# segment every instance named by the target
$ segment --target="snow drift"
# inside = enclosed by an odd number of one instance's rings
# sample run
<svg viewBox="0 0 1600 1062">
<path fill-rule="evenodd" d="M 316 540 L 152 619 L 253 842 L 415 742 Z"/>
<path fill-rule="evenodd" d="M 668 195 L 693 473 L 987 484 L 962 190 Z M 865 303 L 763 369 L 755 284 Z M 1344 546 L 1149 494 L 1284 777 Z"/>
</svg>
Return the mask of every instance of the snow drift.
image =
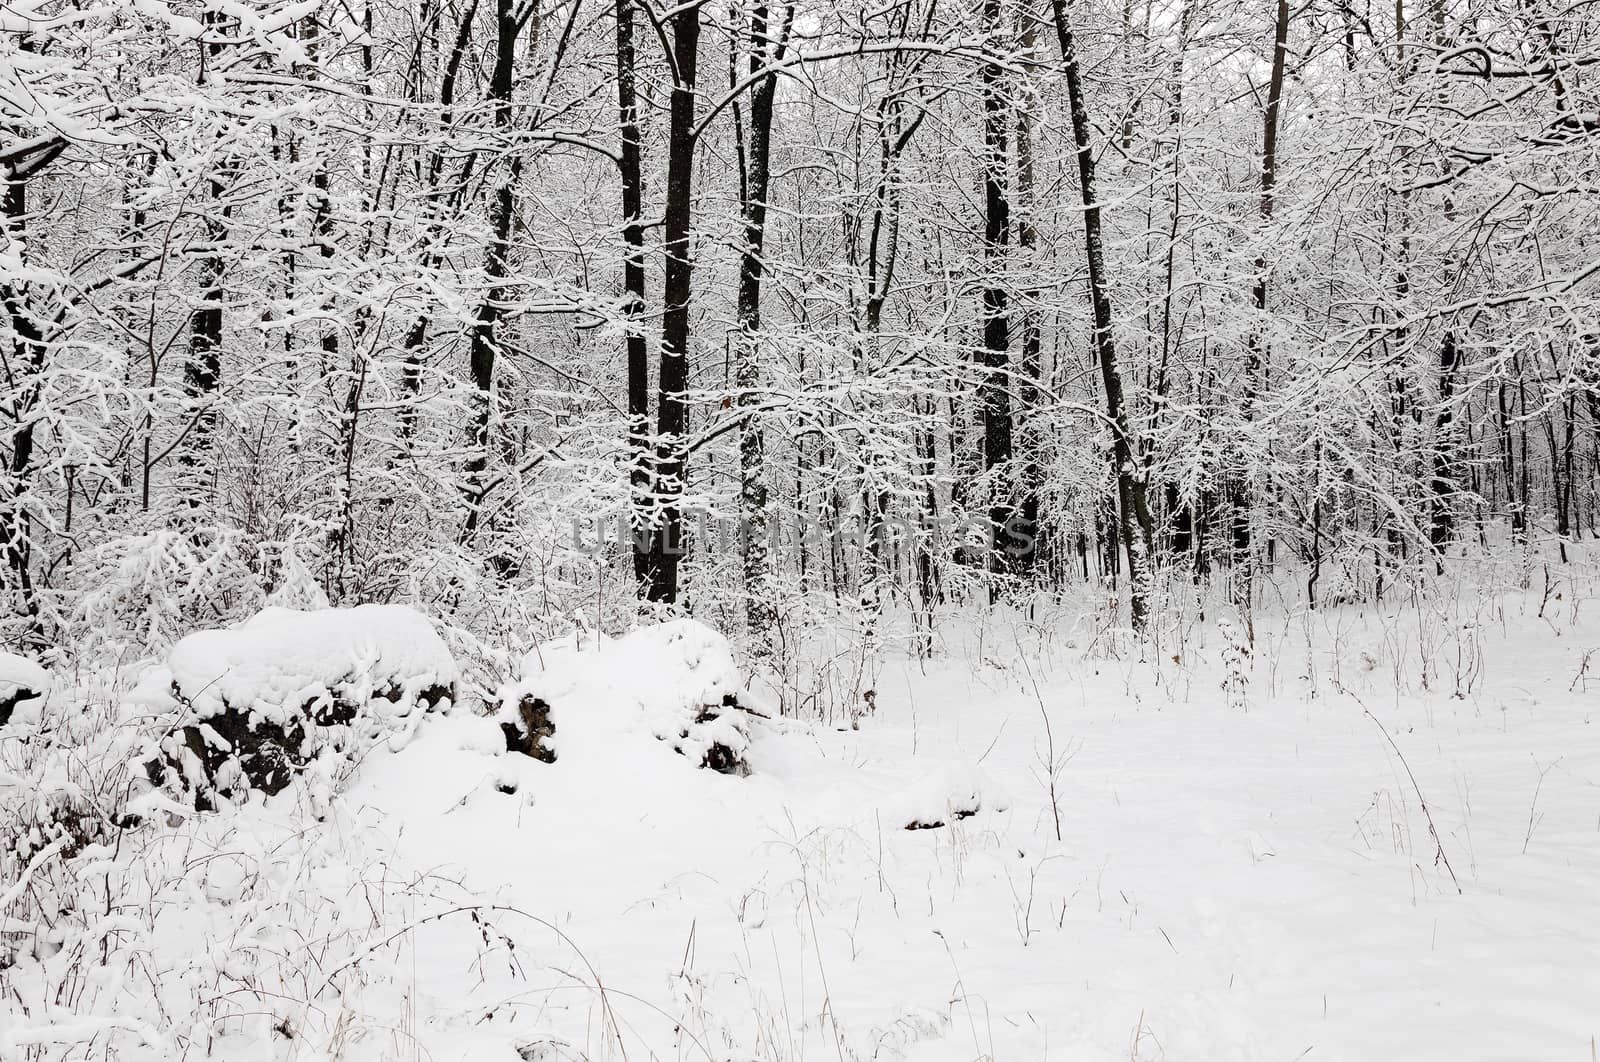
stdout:
<svg viewBox="0 0 1600 1062">
<path fill-rule="evenodd" d="M 728 640 L 707 625 L 686 618 L 643 628 L 614 640 L 589 631 L 537 647 L 520 663 L 520 678 L 500 690 L 498 719 L 510 749 L 550 762 L 574 749 L 603 753 L 622 734 L 647 734 L 699 765 L 726 774 L 748 774 L 749 720 L 766 716 L 751 705 Z"/>
</svg>

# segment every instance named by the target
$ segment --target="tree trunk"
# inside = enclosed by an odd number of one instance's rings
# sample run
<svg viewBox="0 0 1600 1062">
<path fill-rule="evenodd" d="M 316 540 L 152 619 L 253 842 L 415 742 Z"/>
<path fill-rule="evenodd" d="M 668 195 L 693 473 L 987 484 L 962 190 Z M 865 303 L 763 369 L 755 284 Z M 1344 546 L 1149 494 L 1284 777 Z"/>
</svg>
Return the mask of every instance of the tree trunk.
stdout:
<svg viewBox="0 0 1600 1062">
<path fill-rule="evenodd" d="M 1091 131 L 1073 36 L 1067 19 L 1066 0 L 1051 0 L 1068 91 L 1084 215 L 1084 231 L 1094 329 L 1094 345 L 1104 389 L 1107 419 L 1113 432 L 1112 469 L 1117 485 L 1118 523 L 1128 565 L 1132 627 L 1141 631 L 1146 625 L 1153 588 L 1151 539 L 1152 531 L 1138 440 L 1133 435 L 1126 406 L 1122 378 L 1117 364 L 1113 319 L 1101 228 L 1101 213 L 1095 190 L 1095 164 L 1091 140 Z"/>
<path fill-rule="evenodd" d="M 1023 458 L 1018 480 L 1018 509 L 1013 519 L 1016 536 L 1012 541 L 1011 569 L 1019 574 L 1037 577 L 1040 548 L 1040 516 L 1041 456 L 1045 441 L 1043 420 L 1038 414 L 1042 368 L 1042 332 L 1038 309 L 1039 290 L 1035 288 L 1023 292 L 1018 397 Z M 1031 91 L 1025 97 L 1017 119 L 1017 169 L 1019 213 L 1017 235 L 1021 269 L 1034 278 L 1042 274 L 1042 264 L 1035 259 L 1038 241 L 1032 114 L 1030 109 L 1036 100 Z M 1036 19 L 1022 13 L 1022 51 L 1030 66 L 1037 61 Z"/>
<path fill-rule="evenodd" d="M 1435 418 L 1429 517 L 1429 540 L 1437 553 L 1453 538 L 1455 524 L 1452 498 L 1455 492 L 1458 471 L 1455 460 L 1452 402 L 1461 359 L 1454 332 L 1447 330 L 1442 339 L 1440 353 L 1437 414 Z"/>
<path fill-rule="evenodd" d="M 13 334 L 13 350 L 9 362 L 17 367 L 12 382 L 23 381 L 13 402 L 15 422 L 11 436 L 12 451 L 7 473 L 5 508 L 0 514 L 0 546 L 20 600 L 21 613 L 27 617 L 25 639 L 31 643 L 39 640 L 39 605 L 32 576 L 32 548 L 27 497 L 32 478 L 35 435 L 35 411 L 40 396 L 47 352 L 39 322 L 20 283 L 9 279 L 0 286 L 0 292 Z M 2 210 L 6 234 L 13 247 L 26 247 L 28 177 L 15 166 L 7 168 Z"/>
<path fill-rule="evenodd" d="M 1273 51 L 1264 116 L 1261 158 L 1259 213 L 1264 230 L 1270 224 L 1274 213 L 1277 166 L 1277 146 L 1290 14 L 1288 0 L 1278 0 L 1274 24 Z M 1254 575 L 1251 515 L 1256 503 L 1252 482 L 1254 477 L 1245 475 L 1235 481 L 1232 511 L 1235 563 L 1233 597 L 1244 616 L 1248 634 L 1253 640 L 1253 626 L 1249 614 Z M 1266 336 L 1270 265 L 1264 251 L 1256 257 L 1252 299 L 1258 323 L 1248 339 L 1243 414 L 1247 424 L 1253 422 L 1268 353 Z"/>
<path fill-rule="evenodd" d="M 470 541 L 479 527 L 486 486 L 483 475 L 488 467 L 495 367 L 500 346 L 499 325 L 508 288 L 510 231 L 515 207 L 515 187 L 520 176 L 520 161 L 513 155 L 508 176 L 497 182 L 490 210 L 491 240 L 485 263 L 487 286 L 470 335 L 469 362 L 471 379 L 475 390 L 464 485 L 467 493 L 467 511 L 460 539 Z M 512 97 L 517 38 L 519 26 L 512 0 L 496 0 L 496 31 L 494 61 L 488 95 L 493 105 L 493 121 L 497 133 L 504 137 L 512 132 Z"/>
<path fill-rule="evenodd" d="M 983 437 L 983 469 L 989 481 L 992 544 L 990 563 L 993 571 L 1006 571 L 1008 567 L 1005 549 L 1014 507 L 1013 491 L 1006 479 L 1013 446 L 1009 374 L 1009 328 L 1006 271 L 1010 233 L 1010 205 L 1008 195 L 1008 141 L 1009 103 L 1004 76 L 998 63 L 990 61 L 982 67 L 984 114 L 984 253 L 986 273 L 982 295 L 983 375 L 979 396 Z M 1002 0 L 984 0 L 985 25 L 991 35 L 997 37 L 1002 26 Z M 991 40 L 991 49 L 999 43 Z"/>
<path fill-rule="evenodd" d="M 771 129 L 777 84 L 777 73 L 768 73 L 754 84 L 750 103 L 749 136 L 743 171 L 741 212 L 744 228 L 737 297 L 738 329 L 734 384 L 741 416 L 739 504 L 742 564 L 746 598 L 746 617 L 757 651 L 764 651 L 775 614 L 770 584 L 769 527 L 769 487 L 765 469 L 766 451 L 764 430 L 757 407 L 761 399 L 763 380 L 761 361 L 761 294 L 770 174 Z M 793 10 L 791 2 L 774 41 L 769 30 L 769 8 L 760 1 L 751 14 L 748 69 L 752 75 L 782 58 Z"/>
<path fill-rule="evenodd" d="M 1497 421 L 1506 510 L 1510 520 L 1514 541 L 1520 543 L 1526 541 L 1526 511 L 1518 491 L 1519 469 L 1511 428 L 1514 408 L 1506 380 L 1500 379 L 1497 388 Z M 1526 483 L 1526 476 L 1522 475 L 1519 482 Z"/>
<path fill-rule="evenodd" d="M 180 451 L 179 463 L 189 471 L 182 498 L 189 507 L 199 507 L 203 488 L 215 471 L 211 464 L 217 415 L 215 406 L 221 380 L 221 349 L 224 318 L 224 262 L 221 245 L 226 237 L 227 208 L 222 203 L 225 187 L 220 173 L 209 178 L 209 202 L 205 222 L 209 246 L 199 262 L 199 305 L 191 312 L 188 360 L 185 365 L 184 388 L 192 420 L 190 442 Z M 221 43 L 207 43 L 205 55 L 213 59 L 222 53 Z M 207 27 L 215 27 L 224 17 L 214 12 L 205 13 Z M 203 63 L 200 78 L 203 85 L 207 74 Z"/>
<path fill-rule="evenodd" d="M 223 321 L 223 290 L 224 264 L 220 253 L 209 253 L 200 260 L 200 304 L 191 314 L 188 359 L 185 364 L 184 389 L 193 423 L 190 442 L 180 451 L 179 463 L 190 471 L 182 499 L 189 507 L 197 507 L 214 471 L 210 466 L 217 416 L 215 405 L 221 377 L 221 352 Z M 209 237 L 214 246 L 223 239 L 223 226 L 214 219 L 208 219 Z M 221 182 L 212 180 L 212 209 L 220 209 Z"/>
<path fill-rule="evenodd" d="M 644 192 L 641 141 L 636 98 L 633 0 L 616 0 L 616 63 L 621 149 L 619 165 L 626 250 L 623 263 L 623 314 L 628 325 L 625 341 L 627 383 L 628 435 L 630 462 L 630 552 L 635 583 L 646 581 L 650 568 L 650 545 L 653 510 L 651 457 L 649 449 L 649 375 L 647 341 L 640 322 L 645 306 L 645 274 L 642 205 Z"/>
<path fill-rule="evenodd" d="M 418 400 L 420 396 L 424 352 L 433 316 L 432 306 L 425 306 L 412 321 L 403 341 L 404 354 L 400 386 L 406 402 L 400 410 L 401 438 L 409 441 L 415 432 Z M 443 164 L 442 149 L 436 145 L 429 148 L 421 165 L 422 192 L 427 220 L 421 258 L 424 275 L 438 267 L 442 259 L 437 247 L 444 230 L 439 182 Z M 463 14 L 441 78 L 438 100 L 440 109 L 438 126 L 447 129 L 453 120 L 455 95 L 461 65 L 468 47 L 479 0 L 470 0 Z M 413 60 L 415 70 L 410 89 L 420 99 L 422 79 L 422 52 L 424 39 L 420 39 Z M 431 0 L 423 0 L 420 24 L 428 25 Z"/>
<path fill-rule="evenodd" d="M 865 256 L 867 298 L 865 303 L 864 340 L 857 345 L 857 373 L 870 374 L 882 365 L 879 357 L 884 310 L 891 290 L 900 248 L 901 202 L 899 159 L 928 112 L 921 110 L 907 122 L 903 102 L 897 98 L 891 101 L 886 94 L 877 105 L 879 166 Z M 891 499 L 884 485 L 889 474 L 881 455 L 871 455 L 859 465 L 863 477 L 862 508 L 866 549 L 861 565 L 860 599 L 868 617 L 869 637 L 876 637 L 876 623 L 884 602 L 884 585 L 889 582 L 889 565 L 884 540 Z M 887 77 L 891 84 L 898 84 L 904 68 L 900 56 L 892 56 Z M 848 236 L 852 266 L 856 266 L 856 241 L 853 235 Z M 874 413 L 880 408 L 873 399 Z"/>
<path fill-rule="evenodd" d="M 658 508 L 647 571 L 647 597 L 653 602 L 676 603 L 679 591 L 679 564 L 684 547 L 680 500 L 685 489 L 686 459 L 685 445 L 692 274 L 691 245 L 696 69 L 700 28 L 700 7 L 696 4 L 681 8 L 672 20 L 675 74 L 670 100 L 665 228 L 664 302 L 658 386 L 657 453 L 654 487 Z"/>
</svg>

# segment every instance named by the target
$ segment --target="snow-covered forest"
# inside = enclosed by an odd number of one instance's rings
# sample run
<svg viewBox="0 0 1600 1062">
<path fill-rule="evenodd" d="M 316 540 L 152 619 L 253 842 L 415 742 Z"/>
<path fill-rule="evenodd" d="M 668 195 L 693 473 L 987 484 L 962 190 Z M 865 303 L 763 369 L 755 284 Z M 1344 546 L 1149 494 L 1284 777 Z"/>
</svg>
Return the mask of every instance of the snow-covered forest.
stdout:
<svg viewBox="0 0 1600 1062">
<path fill-rule="evenodd" d="M 0 1060 L 589 1059 L 1593 1059 L 1600 1028 L 1600 741 L 1591 725 L 1600 664 L 1600 5 L 1584 0 L 688 0 L 4 0 L 0 18 Z"/>
</svg>

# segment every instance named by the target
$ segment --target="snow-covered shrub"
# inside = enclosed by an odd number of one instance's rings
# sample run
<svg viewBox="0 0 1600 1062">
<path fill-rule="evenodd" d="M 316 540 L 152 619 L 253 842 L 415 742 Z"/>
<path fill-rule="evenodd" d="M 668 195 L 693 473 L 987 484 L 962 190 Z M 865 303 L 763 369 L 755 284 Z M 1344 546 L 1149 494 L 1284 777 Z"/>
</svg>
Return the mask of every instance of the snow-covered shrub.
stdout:
<svg viewBox="0 0 1600 1062">
<path fill-rule="evenodd" d="M 54 954 L 62 945 L 59 936 L 16 916 L 31 910 L 52 925 L 86 911 L 88 883 L 65 878 L 62 863 L 113 839 L 126 819 L 122 806 L 137 767 L 137 738 L 131 727 L 118 726 L 111 691 L 93 682 L 90 688 L 59 690 L 30 704 L 27 721 L 0 728 L 0 995 L 6 995 L 3 972 L 28 954 Z M 0 1057 L 10 1058 L 0 1034 Z"/>
<path fill-rule="evenodd" d="M 875 688 L 884 650 L 895 647 L 912 648 L 916 640 L 911 614 L 893 614 L 860 599 L 807 592 L 798 579 L 775 574 L 772 581 L 774 606 L 772 626 L 766 644 L 748 653 L 759 664 L 750 678 L 775 700 L 778 714 L 832 724 L 855 724 L 870 708 L 866 694 Z"/>
<path fill-rule="evenodd" d="M 164 649 L 190 630 L 232 621 L 263 605 L 265 597 L 264 585 L 250 565 L 249 548 L 241 531 L 223 526 L 182 529 L 164 528 L 107 541 L 83 557 L 76 575 L 82 586 L 77 617 L 86 637 L 80 651 L 107 650 L 107 656 L 130 650 L 141 654 Z"/>
<path fill-rule="evenodd" d="M 683 619 L 646 627 L 614 640 L 597 633 L 584 633 L 539 646 L 523 660 L 520 679 L 501 689 L 497 717 L 507 737 L 507 748 L 553 762 L 575 745 L 599 748 L 619 734 L 643 729 L 698 765 L 726 774 L 748 774 L 746 755 L 750 743 L 748 698 L 728 640 L 701 622 Z"/>
<path fill-rule="evenodd" d="M 217 796 L 233 797 L 250 788 L 274 795 L 315 761 L 333 762 L 325 753 L 358 755 L 380 740 L 413 731 L 423 713 L 455 695 L 457 671 L 448 649 L 427 618 L 408 607 L 393 605 L 364 605 L 353 608 L 310 611 L 268 608 L 237 629 L 196 632 L 176 643 L 165 666 L 142 683 L 145 700 L 170 698 L 177 720 L 161 744 L 163 771 L 205 807 Z"/>
<path fill-rule="evenodd" d="M 401 1026 L 409 1001 L 379 944 L 417 918 L 422 926 L 439 925 L 469 960 L 479 933 L 466 911 L 477 900 L 450 877 L 401 862 L 390 837 L 370 829 L 357 808 L 334 807 L 325 822 L 309 821 L 301 807 L 285 802 L 255 803 L 228 815 L 186 815 L 156 792 L 133 797 L 133 808 L 177 813 L 125 816 L 125 797 L 138 789 L 139 747 L 152 720 L 117 710 L 118 692 L 98 673 L 68 696 L 58 693 L 46 703 L 40 739 L 26 742 L 0 731 L 0 1018 L 0 1058 L 8 1062 L 111 1060 L 393 1058 L 383 1031 Z"/>
</svg>

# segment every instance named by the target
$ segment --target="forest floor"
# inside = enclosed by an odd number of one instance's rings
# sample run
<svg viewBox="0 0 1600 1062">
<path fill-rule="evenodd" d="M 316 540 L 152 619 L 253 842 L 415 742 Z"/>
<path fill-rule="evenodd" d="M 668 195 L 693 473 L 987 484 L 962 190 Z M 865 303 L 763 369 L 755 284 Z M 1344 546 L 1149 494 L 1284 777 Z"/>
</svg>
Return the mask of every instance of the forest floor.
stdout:
<svg viewBox="0 0 1600 1062">
<path fill-rule="evenodd" d="M 877 676 L 874 712 L 853 729 L 777 720 L 757 727 L 749 777 L 719 776 L 623 732 L 548 765 L 498 752 L 481 719 L 430 720 L 403 751 L 371 755 L 341 797 L 315 813 L 288 797 L 194 820 L 143 843 L 147 895 L 105 905 L 144 909 L 106 932 L 133 960 L 0 1022 L 0 1045 L 51 1057 L 276 1059 L 568 1059 L 1255 1060 L 1594 1060 L 1600 1028 L 1600 622 L 1577 592 L 1473 595 L 1434 609 L 1349 607 L 1259 625 L 1253 658 L 1214 624 L 1197 619 L 1174 646 L 1113 654 L 1102 639 L 1061 636 L 1000 612 L 966 624 L 935 660 L 892 659 Z M 52 982 L 38 981 L 15 998 L 39 998 Z"/>
</svg>

